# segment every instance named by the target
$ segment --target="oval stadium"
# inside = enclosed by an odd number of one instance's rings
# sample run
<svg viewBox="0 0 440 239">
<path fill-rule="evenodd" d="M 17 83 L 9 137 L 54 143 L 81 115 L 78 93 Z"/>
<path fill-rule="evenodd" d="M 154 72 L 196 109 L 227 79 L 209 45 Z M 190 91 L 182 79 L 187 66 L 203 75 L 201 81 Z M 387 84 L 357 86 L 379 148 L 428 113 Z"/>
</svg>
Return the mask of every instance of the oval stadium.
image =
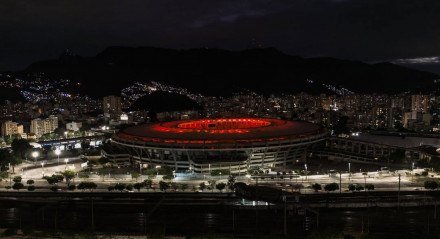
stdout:
<svg viewBox="0 0 440 239">
<path fill-rule="evenodd" d="M 270 168 L 285 167 L 296 162 L 304 161 L 312 148 L 326 139 L 328 133 L 324 128 L 308 122 L 300 121 L 290 121 L 268 118 L 228 118 L 226 119 L 204 119 L 164 122 L 135 126 L 121 131 L 113 136 L 111 142 L 114 153 L 105 151 L 105 156 L 112 157 L 118 154 L 126 156 L 132 164 L 166 165 L 172 168 L 177 172 L 187 172 L 207 174 L 214 170 L 228 170 L 232 173 L 242 173 L 253 167 L 263 168 Z"/>
</svg>

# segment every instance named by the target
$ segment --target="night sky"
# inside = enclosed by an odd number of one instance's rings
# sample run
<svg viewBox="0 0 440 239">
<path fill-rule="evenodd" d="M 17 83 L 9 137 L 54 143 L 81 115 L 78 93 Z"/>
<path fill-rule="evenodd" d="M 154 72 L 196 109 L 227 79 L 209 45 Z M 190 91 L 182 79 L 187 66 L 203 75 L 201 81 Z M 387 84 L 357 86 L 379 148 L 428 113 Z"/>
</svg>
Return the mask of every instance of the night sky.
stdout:
<svg viewBox="0 0 440 239">
<path fill-rule="evenodd" d="M 110 45 L 135 46 L 151 46 L 175 48 L 196 48 L 205 47 L 237 50 L 256 47 L 275 47 L 286 53 L 308 57 L 326 56 L 371 62 L 392 61 L 422 69 L 427 69 L 440 73 L 440 40 L 440 0 L 239 0 L 154 0 L 70 0 L 1 0 L 0 5 L 0 70 L 11 70 L 22 69 L 33 61 L 57 57 L 66 49 L 83 56 L 92 56 Z"/>
</svg>

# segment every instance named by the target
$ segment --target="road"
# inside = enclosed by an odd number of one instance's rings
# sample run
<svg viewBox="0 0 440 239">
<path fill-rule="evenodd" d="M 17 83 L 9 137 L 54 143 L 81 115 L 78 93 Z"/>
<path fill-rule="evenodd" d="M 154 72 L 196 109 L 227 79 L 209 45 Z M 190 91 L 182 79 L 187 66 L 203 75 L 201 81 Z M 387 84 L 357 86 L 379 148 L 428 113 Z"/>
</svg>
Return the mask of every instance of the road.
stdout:
<svg viewBox="0 0 440 239">
<path fill-rule="evenodd" d="M 324 185 L 330 183 L 342 183 L 342 191 L 347 191 L 348 184 L 373 184 L 376 191 L 398 191 L 399 174 L 401 175 L 400 180 L 400 190 L 405 191 L 423 190 L 423 181 L 430 179 L 440 179 L 439 175 L 431 173 L 428 177 L 414 176 L 407 175 L 408 170 L 401 170 L 393 173 L 368 172 L 366 176 L 359 172 L 350 174 L 346 173 L 330 175 L 305 175 L 290 179 L 289 175 L 285 175 L 283 179 L 277 178 L 280 176 L 272 175 L 265 176 L 264 179 L 254 177 L 250 178 L 243 176 L 237 177 L 237 182 L 242 182 L 276 187 L 291 191 L 292 189 L 291 185 L 296 184 L 301 184 L 306 188 L 301 190 L 301 193 L 316 193 L 307 187 L 315 183 Z M 36 183 L 36 187 L 48 187 L 47 182 L 41 178 L 45 175 L 50 175 L 58 173 L 67 169 L 72 170 L 77 172 L 81 170 L 81 166 L 82 160 L 78 157 L 64 158 L 39 161 L 37 163 L 31 162 L 27 162 L 15 167 L 15 175 L 21 175 L 24 183 L 29 179 L 33 179 Z M 76 177 L 74 181 L 77 183 L 81 181 L 93 181 L 98 184 L 98 189 L 102 190 L 106 190 L 108 186 L 119 182 L 128 183 L 135 183 L 131 176 L 126 174 L 100 176 L 92 173 L 87 179 Z M 190 191 L 193 187 L 197 187 L 202 182 L 207 183 L 208 179 L 214 179 L 217 183 L 222 182 L 227 182 L 227 177 L 211 177 L 203 179 L 192 179 L 184 177 L 176 177 L 173 181 L 177 183 L 183 183 L 188 184 Z M 8 180 L 4 180 L 2 190 L 7 185 L 11 184 Z M 421 174 L 423 169 L 415 169 L 413 173 Z M 143 175 L 137 181 L 141 182 L 148 177 Z M 153 181 L 156 183 L 162 179 L 160 175 Z"/>
</svg>

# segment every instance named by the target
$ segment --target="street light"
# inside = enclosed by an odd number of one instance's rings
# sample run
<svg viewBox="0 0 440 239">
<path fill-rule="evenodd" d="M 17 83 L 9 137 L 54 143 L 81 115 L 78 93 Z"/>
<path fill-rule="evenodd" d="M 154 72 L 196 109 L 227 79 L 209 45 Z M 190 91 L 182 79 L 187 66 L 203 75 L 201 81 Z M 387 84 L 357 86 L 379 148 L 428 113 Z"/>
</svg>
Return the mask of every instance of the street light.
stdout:
<svg viewBox="0 0 440 239">
<path fill-rule="evenodd" d="M 411 182 L 413 183 L 414 169 L 415 164 L 416 163 L 412 162 L 412 166 L 411 177 L 412 175 Z"/>
<path fill-rule="evenodd" d="M 39 155 L 39 152 L 37 151 L 33 151 L 32 153 L 32 157 L 33 157 L 35 162 L 36 162 Z"/>
<path fill-rule="evenodd" d="M 306 182 L 307 180 L 307 164 L 306 163 L 304 164 L 305 170 Z"/>
<path fill-rule="evenodd" d="M 351 164 L 349 161 L 348 166 L 349 180 L 350 182 L 351 170 Z"/>
<path fill-rule="evenodd" d="M 155 167 L 157 171 L 157 177 L 159 174 L 159 169 L 162 167 L 160 165 L 156 165 Z"/>
<path fill-rule="evenodd" d="M 42 169 L 42 174 L 44 178 L 44 162 L 41 163 Z"/>
<path fill-rule="evenodd" d="M 58 147 L 55 151 L 55 154 L 57 155 L 58 161 L 57 159 L 58 162 L 58 166 L 60 162 L 59 163 L 61 151 Z"/>
</svg>

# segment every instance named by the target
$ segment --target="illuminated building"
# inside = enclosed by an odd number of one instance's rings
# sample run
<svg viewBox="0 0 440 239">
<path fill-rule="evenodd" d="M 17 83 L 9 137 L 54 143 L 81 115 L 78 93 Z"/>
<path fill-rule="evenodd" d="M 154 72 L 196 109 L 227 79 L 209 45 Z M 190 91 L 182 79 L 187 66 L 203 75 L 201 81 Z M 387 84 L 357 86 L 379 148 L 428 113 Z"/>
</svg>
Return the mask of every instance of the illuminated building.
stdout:
<svg viewBox="0 0 440 239">
<path fill-rule="evenodd" d="M 66 124 L 66 129 L 68 130 L 75 131 L 79 131 L 81 129 L 82 125 L 82 123 L 80 122 L 71 122 Z"/>
<path fill-rule="evenodd" d="M 228 170 L 233 173 L 242 173 L 253 167 L 266 168 L 280 168 L 306 159 L 307 153 L 311 148 L 325 140 L 327 136 L 326 130 L 312 123 L 301 121 L 289 121 L 265 118 L 229 118 L 225 119 L 210 119 L 175 121 L 137 126 L 125 129 L 112 137 L 112 145 L 128 155 L 137 163 L 156 165 L 167 165 L 178 171 L 191 171 L 196 173 L 207 174 L 214 170 Z"/>
<path fill-rule="evenodd" d="M 427 95 L 411 95 L 411 110 L 414 111 L 425 113 L 427 113 L 429 109 L 429 96 Z"/>
<path fill-rule="evenodd" d="M 52 115 L 45 119 L 37 118 L 32 120 L 31 123 L 30 132 L 36 135 L 37 139 L 38 138 L 45 134 L 54 132 L 55 129 L 58 128 L 58 118 Z"/>
<path fill-rule="evenodd" d="M 1 132 L 2 132 L 2 136 L 9 136 L 17 134 L 19 134 L 19 135 L 23 134 L 23 125 L 19 125 L 18 123 L 10 121 L 6 121 L 2 123 Z"/>
<path fill-rule="evenodd" d="M 122 113 L 122 110 L 121 97 L 115 96 L 108 96 L 103 98 L 103 110 L 104 114 L 106 117 L 116 119 L 120 117 Z"/>
</svg>

